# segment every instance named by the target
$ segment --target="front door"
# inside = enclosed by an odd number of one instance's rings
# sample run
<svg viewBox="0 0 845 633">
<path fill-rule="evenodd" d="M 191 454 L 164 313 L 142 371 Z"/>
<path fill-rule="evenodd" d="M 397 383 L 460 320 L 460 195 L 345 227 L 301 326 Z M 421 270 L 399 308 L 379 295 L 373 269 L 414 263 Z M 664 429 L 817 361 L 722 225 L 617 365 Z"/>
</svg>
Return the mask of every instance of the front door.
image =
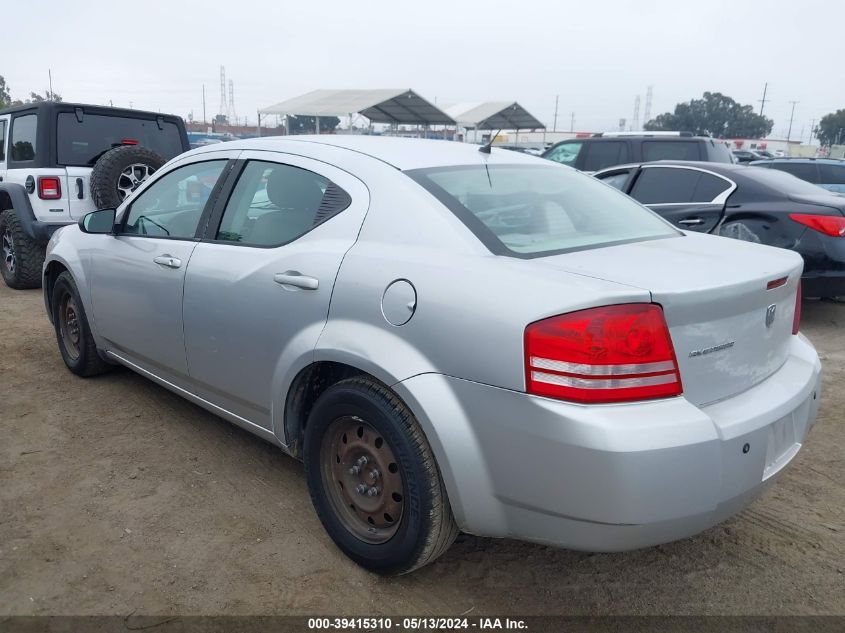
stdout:
<svg viewBox="0 0 845 633">
<path fill-rule="evenodd" d="M 736 187 L 734 183 L 719 175 L 696 167 L 666 166 L 644 166 L 632 184 L 630 195 L 681 229 L 699 232 L 711 232 L 719 223 L 722 217 L 727 199 Z"/>
<path fill-rule="evenodd" d="M 195 248 L 186 277 L 184 300 L 185 341 L 192 392 L 253 424 L 272 430 L 276 400 L 283 399 L 294 374 L 311 361 L 311 354 L 327 318 L 333 285 L 343 256 L 355 242 L 370 200 L 365 186 L 353 176 L 324 163 L 297 156 L 263 152 L 244 152 L 224 191 L 237 179 L 227 201 L 222 195 L 209 223 L 206 238 Z"/>
<path fill-rule="evenodd" d="M 217 157 L 193 157 L 191 161 L 158 177 L 121 210 L 122 227 L 116 236 L 105 235 L 91 254 L 91 290 L 95 325 L 100 335 L 108 341 L 107 349 L 151 372 L 166 378 L 184 377 L 187 373 L 182 326 L 182 300 L 185 272 L 213 203 L 218 182 L 227 165 L 227 158 L 216 153 Z"/>
</svg>

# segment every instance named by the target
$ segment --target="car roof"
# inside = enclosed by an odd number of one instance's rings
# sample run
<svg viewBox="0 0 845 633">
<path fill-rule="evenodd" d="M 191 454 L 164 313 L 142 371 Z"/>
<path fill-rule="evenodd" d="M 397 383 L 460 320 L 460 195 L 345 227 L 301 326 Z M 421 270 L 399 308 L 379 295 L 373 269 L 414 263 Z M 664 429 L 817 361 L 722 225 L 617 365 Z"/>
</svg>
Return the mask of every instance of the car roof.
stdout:
<svg viewBox="0 0 845 633">
<path fill-rule="evenodd" d="M 598 174 L 609 171 L 634 168 L 644 166 L 668 166 L 687 167 L 717 172 L 742 172 L 747 169 L 747 165 L 731 163 L 699 161 L 663 160 L 638 163 L 631 163 L 609 167 L 603 169 L 596 172 Z"/>
<path fill-rule="evenodd" d="M 91 104 L 48 101 L 40 101 L 42 102 L 29 103 L 7 108 L 0 111 L 0 115 L 11 114 L 25 111 L 40 110 L 72 111 L 76 108 L 81 108 L 85 111 L 91 113 L 104 113 L 139 118 L 156 118 L 160 116 L 165 119 L 174 119 L 181 118 L 176 115 L 150 111 L 122 108 Z"/>
<path fill-rule="evenodd" d="M 760 163 L 785 162 L 808 163 L 820 162 L 824 163 L 841 164 L 845 164 L 845 159 L 825 157 L 773 157 L 759 160 L 760 161 L 752 161 L 751 164 Z"/>
<path fill-rule="evenodd" d="M 490 154 L 479 152 L 480 145 L 453 141 L 361 135 L 293 135 L 289 136 L 265 137 L 232 141 L 194 150 L 193 154 L 206 151 L 237 150 L 255 150 L 289 152 L 297 149 L 297 145 L 310 144 L 336 147 L 372 157 L 403 171 L 413 169 L 452 165 L 513 164 L 529 163 L 546 166 L 550 163 L 544 159 L 524 153 L 493 147 Z"/>
</svg>

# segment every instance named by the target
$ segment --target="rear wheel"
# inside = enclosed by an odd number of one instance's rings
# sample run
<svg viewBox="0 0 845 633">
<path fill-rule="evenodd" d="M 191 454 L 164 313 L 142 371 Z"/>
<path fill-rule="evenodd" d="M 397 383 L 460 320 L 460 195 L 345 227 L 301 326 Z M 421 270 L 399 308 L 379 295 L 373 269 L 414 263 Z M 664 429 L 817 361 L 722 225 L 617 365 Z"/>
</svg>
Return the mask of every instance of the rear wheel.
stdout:
<svg viewBox="0 0 845 633">
<path fill-rule="evenodd" d="M 375 572 L 389 575 L 406 573 L 433 561 L 450 546 L 457 534 L 457 528 L 435 460 L 427 441 L 413 415 L 395 394 L 372 378 L 356 377 L 342 381 L 331 387 L 319 398 L 310 415 L 305 430 L 304 452 L 306 473 L 313 503 L 326 530 L 341 550 L 363 567 Z"/>
<path fill-rule="evenodd" d="M 53 320 L 60 352 L 67 367 L 75 374 L 86 377 L 96 375 L 109 370 L 112 366 L 101 358 L 95 344 L 76 285 L 70 273 L 65 271 L 58 276 L 54 284 L 51 301 Z"/>
<path fill-rule="evenodd" d="M 14 289 L 24 289 L 39 288 L 41 284 L 41 275 L 45 254 L 45 246 L 37 242 L 26 235 L 18 217 L 14 210 L 5 210 L 0 215 L 0 254 L 2 258 L 0 265 L 0 272 L 7 286 Z"/>
</svg>

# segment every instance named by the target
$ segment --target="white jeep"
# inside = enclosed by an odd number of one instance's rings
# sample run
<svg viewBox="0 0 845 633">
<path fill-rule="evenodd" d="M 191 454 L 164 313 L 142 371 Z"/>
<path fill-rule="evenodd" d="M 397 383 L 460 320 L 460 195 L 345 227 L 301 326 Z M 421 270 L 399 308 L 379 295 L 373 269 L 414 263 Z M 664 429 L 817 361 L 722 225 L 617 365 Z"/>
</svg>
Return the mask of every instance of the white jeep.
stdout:
<svg viewBox="0 0 845 633">
<path fill-rule="evenodd" d="M 62 226 L 76 222 L 87 213 L 98 209 L 116 207 L 151 174 L 168 160 L 190 149 L 183 119 L 176 116 L 98 106 L 50 102 L 40 102 L 0 111 L 0 241 L 2 261 L 0 271 L 7 286 L 17 289 L 40 287 L 45 247 L 52 233 Z"/>
</svg>

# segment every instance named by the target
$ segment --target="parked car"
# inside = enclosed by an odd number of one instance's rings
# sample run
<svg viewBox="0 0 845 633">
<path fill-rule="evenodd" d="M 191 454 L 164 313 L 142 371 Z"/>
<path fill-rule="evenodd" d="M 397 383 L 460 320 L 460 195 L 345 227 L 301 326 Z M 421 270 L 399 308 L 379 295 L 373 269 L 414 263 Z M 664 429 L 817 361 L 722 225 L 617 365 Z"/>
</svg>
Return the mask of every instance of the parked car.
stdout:
<svg viewBox="0 0 845 633">
<path fill-rule="evenodd" d="M 430 562 L 448 548 L 459 529 L 478 535 L 517 538 L 578 549 L 604 551 L 637 548 L 692 535 L 736 513 L 769 486 L 802 446 L 820 405 L 820 363 L 813 347 L 799 332 L 801 258 L 789 251 L 680 231 L 633 201 L 585 174 L 524 154 L 493 148 L 489 154 L 463 143 L 360 136 L 297 137 L 243 141 L 197 149 L 170 162 L 116 209 L 101 210 L 54 234 L 48 249 L 43 292 L 62 358 L 71 372 L 90 377 L 118 362 L 303 460 L 312 501 L 328 534 L 351 559 L 380 574 L 404 573 Z"/>
<path fill-rule="evenodd" d="M 590 173 L 616 165 L 638 162 L 644 162 L 667 159 L 720 162 L 729 163 L 734 162 L 730 151 L 724 142 L 712 138 L 696 137 L 689 133 L 639 132 L 637 133 L 607 133 L 594 135 L 588 138 L 566 140 L 555 144 L 543 153 L 544 158 Z"/>
<path fill-rule="evenodd" d="M 845 160 L 828 158 L 774 158 L 770 160 L 758 160 L 750 164 L 757 167 L 763 167 L 780 170 L 823 188 L 838 193 L 845 193 Z"/>
<path fill-rule="evenodd" d="M 749 150 L 733 150 L 732 153 L 734 157 L 738 163 L 745 163 L 758 160 L 767 158 L 762 154 L 755 151 Z"/>
<path fill-rule="evenodd" d="M 621 190 L 684 230 L 716 234 L 793 250 L 802 255 L 804 261 L 803 286 L 804 296 L 831 297 L 845 294 L 845 199 L 780 171 L 740 165 L 673 161 L 661 161 L 656 163 L 627 165 L 597 172 L 595 177 Z"/>
<path fill-rule="evenodd" d="M 3 260 L 0 271 L 7 286 L 17 289 L 35 288 L 40 285 L 45 246 L 52 233 L 61 226 L 74 223 L 88 212 L 107 206 L 116 206 L 167 160 L 189 149 L 184 123 L 179 117 L 157 113 L 69 103 L 39 102 L 0 111 L 0 236 Z"/>
</svg>

